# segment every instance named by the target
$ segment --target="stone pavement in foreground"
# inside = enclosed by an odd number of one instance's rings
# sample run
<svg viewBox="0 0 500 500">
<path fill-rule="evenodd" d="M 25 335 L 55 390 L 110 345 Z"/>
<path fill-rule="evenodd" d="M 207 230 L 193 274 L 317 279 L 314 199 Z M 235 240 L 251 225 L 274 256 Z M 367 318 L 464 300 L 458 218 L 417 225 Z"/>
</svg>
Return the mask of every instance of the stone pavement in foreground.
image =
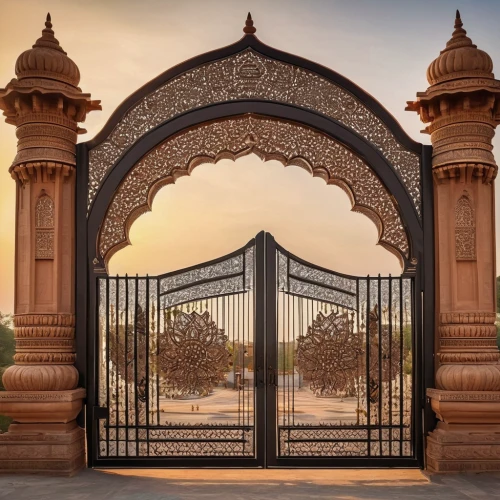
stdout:
<svg viewBox="0 0 500 500">
<path fill-rule="evenodd" d="M 417 470 L 296 470 L 286 469 L 264 470 L 133 470 L 85 470 L 73 478 L 63 478 L 32 476 L 0 476 L 0 499 L 19 500 L 98 500 L 102 499 L 109 500 L 237 500 L 248 499 L 271 500 L 376 499 L 391 499 L 406 500 L 410 499 L 463 500 L 471 499 L 486 500 L 500 499 L 500 473 L 447 475 L 434 475 L 427 477 Z"/>
</svg>

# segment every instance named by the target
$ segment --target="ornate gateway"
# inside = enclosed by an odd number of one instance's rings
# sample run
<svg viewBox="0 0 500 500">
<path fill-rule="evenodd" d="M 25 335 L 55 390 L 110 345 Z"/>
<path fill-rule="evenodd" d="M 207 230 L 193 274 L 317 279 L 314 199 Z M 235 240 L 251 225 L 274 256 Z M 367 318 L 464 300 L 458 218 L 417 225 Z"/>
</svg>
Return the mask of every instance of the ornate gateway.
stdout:
<svg viewBox="0 0 500 500">
<path fill-rule="evenodd" d="M 157 277 L 99 277 L 98 362 L 97 371 L 99 405 L 94 408 L 94 418 L 98 418 L 96 464 L 116 463 L 133 458 L 143 460 L 163 458 L 168 463 L 197 463 L 207 456 L 223 465 L 236 458 L 244 465 L 263 464 L 263 446 L 267 446 L 267 464 L 308 464 L 312 457 L 334 463 L 347 457 L 394 462 L 395 458 L 411 463 L 415 456 L 415 428 L 412 418 L 415 402 L 412 336 L 413 332 L 414 277 L 360 278 L 338 274 L 302 261 L 275 243 L 271 235 L 262 233 L 237 252 L 200 266 Z"/>
<path fill-rule="evenodd" d="M 425 167 L 430 151 L 410 139 L 382 106 L 351 82 L 324 67 L 268 47 L 258 40 L 250 18 L 243 39 L 231 46 L 197 57 L 159 76 L 126 100 L 95 140 L 79 145 L 77 179 L 79 243 L 77 247 L 79 291 L 87 300 L 77 301 L 78 369 L 88 380 L 88 446 L 90 466 L 368 466 L 418 466 L 423 460 L 422 428 L 431 424 L 422 418 L 423 350 L 432 351 L 432 343 L 424 338 L 421 312 L 425 304 L 428 332 L 432 336 L 432 295 L 423 296 L 424 280 L 433 283 L 432 240 L 432 209 L 422 210 L 431 183 Z M 109 277 L 108 264 L 113 254 L 128 244 L 130 227 L 150 206 L 159 189 L 203 164 L 250 154 L 302 168 L 347 192 L 353 209 L 366 215 L 377 227 L 378 243 L 398 257 L 403 272 L 400 277 L 357 278 L 322 269 L 293 256 L 264 232 L 235 253 L 185 270 L 154 277 Z M 457 242 L 464 229 L 464 216 L 457 224 Z M 425 237 L 426 257 L 424 261 L 424 223 L 429 229 Z M 432 377 L 432 362 L 424 376 Z"/>
</svg>

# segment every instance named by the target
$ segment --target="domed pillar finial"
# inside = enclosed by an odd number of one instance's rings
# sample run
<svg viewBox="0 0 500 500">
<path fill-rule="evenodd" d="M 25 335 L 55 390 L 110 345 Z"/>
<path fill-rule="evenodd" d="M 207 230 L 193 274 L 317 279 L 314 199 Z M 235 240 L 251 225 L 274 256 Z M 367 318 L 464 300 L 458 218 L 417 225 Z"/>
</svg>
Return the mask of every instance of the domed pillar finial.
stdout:
<svg viewBox="0 0 500 500">
<path fill-rule="evenodd" d="M 51 12 L 47 13 L 45 25 L 48 28 L 52 28 L 51 17 L 50 13 Z"/>
<path fill-rule="evenodd" d="M 245 23 L 245 27 L 243 28 L 243 32 L 246 34 L 255 34 L 256 30 L 256 28 L 254 26 L 253 20 L 250 12 L 248 12 L 247 18 Z"/>
</svg>

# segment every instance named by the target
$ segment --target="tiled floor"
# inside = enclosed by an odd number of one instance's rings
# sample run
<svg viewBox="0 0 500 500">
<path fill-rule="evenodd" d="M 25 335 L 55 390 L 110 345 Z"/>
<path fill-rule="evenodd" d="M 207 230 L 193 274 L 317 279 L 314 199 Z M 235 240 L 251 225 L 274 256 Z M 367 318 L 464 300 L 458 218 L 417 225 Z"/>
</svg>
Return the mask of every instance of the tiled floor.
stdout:
<svg viewBox="0 0 500 500">
<path fill-rule="evenodd" d="M 500 499 L 500 474 L 435 475 L 427 478 L 418 470 L 281 470 L 85 470 L 73 478 L 60 478 L 32 476 L 0 476 L 0 498 L 12 500 L 98 500 L 102 499 L 111 500 L 240 500 L 244 499 L 303 500 L 341 499 L 345 500 L 364 499 L 394 499 L 465 500 L 469 499 L 486 500 Z"/>
</svg>

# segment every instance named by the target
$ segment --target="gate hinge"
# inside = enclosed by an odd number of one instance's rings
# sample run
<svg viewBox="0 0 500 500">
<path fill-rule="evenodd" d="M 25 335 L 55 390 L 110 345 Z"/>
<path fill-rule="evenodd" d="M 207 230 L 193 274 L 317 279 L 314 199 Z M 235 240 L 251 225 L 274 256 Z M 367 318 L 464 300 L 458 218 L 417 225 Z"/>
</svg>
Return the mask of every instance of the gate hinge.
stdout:
<svg viewBox="0 0 500 500">
<path fill-rule="evenodd" d="M 94 420 L 105 419 L 109 417 L 109 409 L 106 407 L 93 406 L 93 418 Z"/>
</svg>

